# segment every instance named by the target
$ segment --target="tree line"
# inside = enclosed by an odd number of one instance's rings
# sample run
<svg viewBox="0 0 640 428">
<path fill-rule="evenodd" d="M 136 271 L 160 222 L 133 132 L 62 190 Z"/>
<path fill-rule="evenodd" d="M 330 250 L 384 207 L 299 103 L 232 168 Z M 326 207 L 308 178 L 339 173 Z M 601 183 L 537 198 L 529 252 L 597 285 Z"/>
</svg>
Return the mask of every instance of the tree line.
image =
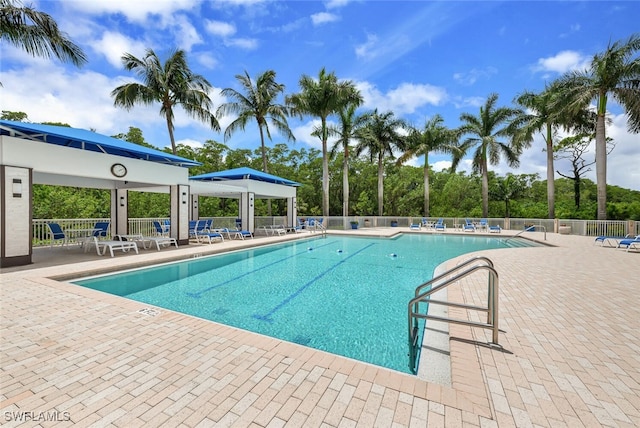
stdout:
<svg viewBox="0 0 640 428">
<path fill-rule="evenodd" d="M 549 84 L 540 92 L 524 92 L 513 100 L 513 106 L 499 106 L 497 94 L 490 94 L 477 114 L 461 113 L 459 127 L 450 129 L 444 126 L 438 115 L 428 120 L 423 128 L 411 126 L 392 112 L 358 111 L 364 100 L 352 81 L 338 79 L 335 74 L 322 68 L 317 77 L 302 75 L 297 93 L 285 94 L 285 86 L 277 82 L 275 71 L 269 70 L 252 79 L 247 71 L 236 76 L 241 89 L 226 88 L 221 93 L 228 100 L 214 111 L 210 95 L 213 87 L 204 76 L 194 73 L 190 68 L 184 51 L 176 48 L 164 63 L 152 49 L 148 49 L 142 59 L 125 52 L 122 57 L 123 68 L 137 75 L 138 81 L 116 87 L 111 93 L 115 106 L 131 109 L 140 104 L 160 106 L 160 113 L 166 120 L 172 152 L 178 154 L 174 133 L 174 109 L 180 107 L 190 116 L 208 124 L 212 130 L 221 131 L 218 118 L 224 115 L 232 115 L 234 119 L 224 132 L 225 141 L 235 132 L 243 130 L 249 121 L 256 121 L 261 139 L 261 169 L 266 172 L 277 162 L 268 159 L 265 137 L 271 140 L 271 125 L 290 142 L 296 140 L 287 123 L 288 116 L 320 118 L 320 125 L 312 133 L 321 140 L 322 190 L 321 215 L 328 216 L 334 212 L 331 194 L 337 195 L 342 214 L 351 213 L 350 199 L 361 206 L 365 203 L 348 182 L 355 164 L 366 154 L 370 163 L 376 165 L 377 210 L 371 210 L 369 214 L 385 215 L 390 213 L 384 176 L 391 178 L 394 168 L 402 169 L 394 157 L 424 156 L 421 215 L 433 216 L 431 180 L 434 175 L 429 169 L 428 158 L 429 152 L 446 152 L 452 155 L 452 174 L 464 156 L 471 154 L 474 172 L 480 179 L 481 217 L 490 217 L 490 166 L 498 164 L 504 159 L 510 167 L 517 168 L 522 151 L 530 146 L 536 133 L 542 134 L 547 150 L 546 217 L 551 218 L 558 216 L 553 165 L 557 150 L 573 143 L 557 141 L 559 130 L 596 141 L 596 218 L 605 220 L 608 216 L 606 173 L 608 141 L 606 134 L 608 100 L 613 98 L 627 114 L 629 132 L 640 133 L 640 35 L 633 34 L 625 41 L 610 42 L 604 52 L 596 53 L 585 70 L 569 72 Z M 81 50 L 58 29 L 50 17 L 13 0 L 1 0 L 2 38 L 34 55 L 49 56 L 51 51 L 56 57 L 80 65 L 87 60 Z M 332 175 L 329 164 L 340 156 L 342 164 L 342 179 Z M 579 188 L 582 169 L 574 169 L 574 189 Z M 342 192 L 332 192 L 332 181 L 342 181 Z M 329 124 L 329 117 L 337 119 L 336 127 Z M 333 149 L 329 148 L 329 140 L 333 139 Z"/>
<path fill-rule="evenodd" d="M 311 148 L 293 148 L 283 142 L 265 149 L 271 173 L 300 183 L 297 193 L 298 215 L 303 216 L 322 216 L 322 158 L 320 150 Z M 499 176 L 491 172 L 488 175 L 489 197 L 488 217 L 544 218 L 547 210 L 546 182 L 535 174 L 510 174 Z M 337 153 L 328 163 L 331 178 L 330 197 L 332 215 L 365 216 L 377 215 L 378 203 L 377 195 L 378 165 L 371 162 L 367 154 L 354 157 L 349 164 L 349 175 L 359 177 L 349 183 L 349 190 L 353 197 L 348 213 L 341 212 L 344 188 L 342 180 L 343 164 L 342 153 Z M 101 218 L 110 216 L 110 192 L 106 190 L 74 188 L 44 185 L 34 185 L 34 218 Z M 438 217 L 482 217 L 481 176 L 471 173 L 429 170 L 431 215 Z M 387 159 L 385 163 L 384 200 L 383 213 L 387 216 L 423 216 L 423 168 L 403 164 Z M 262 149 L 231 149 L 224 143 L 208 140 L 201 148 L 177 144 L 176 151 L 179 156 L 199 161 L 203 165 L 190 168 L 190 175 L 194 175 L 244 166 L 259 169 L 262 165 Z M 573 179 L 559 178 L 554 183 L 557 189 L 556 212 L 559 218 L 594 219 L 597 207 L 597 192 L 595 183 L 587 179 L 581 180 L 579 186 L 580 204 L 576 205 Z M 145 193 L 129 191 L 128 209 L 130 218 L 169 217 L 170 203 L 168 194 Z M 624 220 L 629 219 L 640 220 L 640 192 L 609 185 L 608 218 Z M 238 200 L 202 196 L 199 201 L 199 213 L 201 217 L 235 217 L 238 213 Z M 258 199 L 255 204 L 256 216 L 285 215 L 287 208 L 286 200 L 266 201 Z M 131 126 L 127 133 L 118 134 L 114 137 L 152 148 L 144 139 L 142 130 Z"/>
</svg>

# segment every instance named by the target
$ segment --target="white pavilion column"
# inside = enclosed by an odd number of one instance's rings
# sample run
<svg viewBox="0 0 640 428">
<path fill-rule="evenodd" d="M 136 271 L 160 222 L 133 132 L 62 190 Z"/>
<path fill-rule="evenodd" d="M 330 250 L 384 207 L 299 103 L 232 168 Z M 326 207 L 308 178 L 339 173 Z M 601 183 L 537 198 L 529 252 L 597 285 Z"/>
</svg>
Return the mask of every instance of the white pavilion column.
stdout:
<svg viewBox="0 0 640 428">
<path fill-rule="evenodd" d="M 118 234 L 128 234 L 128 189 L 116 189 L 111 191 L 111 224 L 110 231 L 112 236 Z"/>
<path fill-rule="evenodd" d="M 192 194 L 191 197 L 191 208 L 190 219 L 193 220 L 198 220 L 199 218 L 199 195 L 196 195 Z"/>
<path fill-rule="evenodd" d="M 240 209 L 240 216 L 242 223 L 241 230 L 246 230 L 254 234 L 255 225 L 254 224 L 254 216 L 255 207 L 254 209 L 255 194 L 252 192 L 246 192 L 241 194 Z"/>
<path fill-rule="evenodd" d="M 287 225 L 290 227 L 295 227 L 297 224 L 297 197 L 291 197 L 287 199 Z"/>
<path fill-rule="evenodd" d="M 170 188 L 170 202 L 171 207 L 170 218 L 171 221 L 170 236 L 176 239 L 180 245 L 185 245 L 189 244 L 189 231 L 188 227 L 189 223 L 189 199 L 190 187 L 187 185 L 172 185 Z"/>
<path fill-rule="evenodd" d="M 33 181 L 33 172 L 31 168 L 16 167 L 0 164 L 0 267 L 20 266 L 32 263 L 32 216 L 33 212 L 32 199 L 33 191 L 32 187 Z"/>
</svg>

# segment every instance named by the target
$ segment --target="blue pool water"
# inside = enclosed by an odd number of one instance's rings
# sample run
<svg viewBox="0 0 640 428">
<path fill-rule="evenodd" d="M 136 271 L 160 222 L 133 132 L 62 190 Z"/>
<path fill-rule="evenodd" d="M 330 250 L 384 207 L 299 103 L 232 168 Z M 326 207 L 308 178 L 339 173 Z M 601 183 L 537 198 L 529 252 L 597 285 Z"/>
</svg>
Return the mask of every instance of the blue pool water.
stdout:
<svg viewBox="0 0 640 428">
<path fill-rule="evenodd" d="M 408 373 L 407 340 L 407 305 L 417 286 L 432 278 L 435 267 L 444 261 L 462 254 L 484 249 L 505 248 L 504 239 L 464 236 L 404 234 L 392 239 L 329 236 L 219 255 L 104 276 L 73 281 L 79 285 L 289 341 Z"/>
</svg>

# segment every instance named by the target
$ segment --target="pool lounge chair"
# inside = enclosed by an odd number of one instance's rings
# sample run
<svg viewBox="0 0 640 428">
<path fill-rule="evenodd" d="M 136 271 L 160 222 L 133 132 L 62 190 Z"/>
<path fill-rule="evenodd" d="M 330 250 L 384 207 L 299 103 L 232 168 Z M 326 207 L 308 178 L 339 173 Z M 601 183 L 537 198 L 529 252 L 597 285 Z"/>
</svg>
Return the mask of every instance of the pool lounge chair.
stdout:
<svg viewBox="0 0 640 428">
<path fill-rule="evenodd" d="M 214 240 L 219 240 L 224 243 L 224 238 L 222 234 L 218 232 L 213 231 L 211 232 L 198 232 L 197 235 L 197 241 L 199 242 L 202 240 L 206 240 L 209 244 L 213 243 Z"/>
<path fill-rule="evenodd" d="M 241 239 L 243 240 L 248 237 L 252 239 L 253 239 L 253 234 L 251 234 L 251 232 L 244 230 L 237 230 L 233 231 L 233 230 L 229 232 L 234 236 L 234 239 Z"/>
<path fill-rule="evenodd" d="M 486 218 L 482 218 L 477 226 L 477 228 L 483 230 L 487 230 L 488 228 L 488 222 Z"/>
<path fill-rule="evenodd" d="M 62 248 L 68 243 L 68 239 L 61 227 L 58 223 L 47 223 L 50 235 L 50 245 L 52 249 L 54 242 L 62 240 Z"/>
<path fill-rule="evenodd" d="M 155 243 L 157 250 L 160 251 L 161 247 L 168 247 L 174 244 L 176 248 L 178 248 L 178 244 L 176 239 L 168 236 L 153 236 L 151 237 L 143 237 L 142 240 L 143 248 L 147 249 L 146 243 L 149 242 L 149 249 Z"/>
<path fill-rule="evenodd" d="M 623 237 L 607 236 L 599 236 L 595 238 L 594 245 L 598 245 L 598 243 L 603 247 L 610 247 L 614 248 L 618 246 L 619 241 L 625 239 L 630 239 L 630 234 L 629 236 L 628 234 Z"/>
<path fill-rule="evenodd" d="M 638 235 L 634 237 L 636 238 L 623 239 L 619 241 L 617 247 L 615 248 L 626 248 L 627 252 L 631 247 L 631 249 L 635 249 L 639 248 L 640 244 L 640 235 Z"/>
<path fill-rule="evenodd" d="M 92 237 L 93 243 L 96 247 L 97 255 L 104 255 L 108 247 L 111 257 L 114 257 L 113 249 L 120 249 L 124 252 L 127 252 L 132 249 L 138 254 L 138 248 L 137 243 L 133 241 L 107 240 L 99 240 L 97 236 Z"/>
<path fill-rule="evenodd" d="M 474 232 L 476 231 L 476 227 L 469 219 L 465 219 L 465 223 L 463 226 L 463 231 L 466 232 Z"/>
<path fill-rule="evenodd" d="M 501 233 L 501 227 L 498 225 L 491 226 L 491 224 L 488 228 L 489 233 Z"/>
<path fill-rule="evenodd" d="M 421 230 L 422 224 L 420 223 L 413 223 L 409 225 L 410 230 Z"/>
<path fill-rule="evenodd" d="M 446 225 L 443 220 L 443 218 L 439 218 L 435 224 L 433 226 L 433 230 L 438 231 L 445 231 L 446 229 Z"/>
<path fill-rule="evenodd" d="M 165 227 L 158 221 L 153 221 L 154 230 L 156 235 L 161 237 L 164 236 L 169 236 L 169 229 Z"/>
</svg>

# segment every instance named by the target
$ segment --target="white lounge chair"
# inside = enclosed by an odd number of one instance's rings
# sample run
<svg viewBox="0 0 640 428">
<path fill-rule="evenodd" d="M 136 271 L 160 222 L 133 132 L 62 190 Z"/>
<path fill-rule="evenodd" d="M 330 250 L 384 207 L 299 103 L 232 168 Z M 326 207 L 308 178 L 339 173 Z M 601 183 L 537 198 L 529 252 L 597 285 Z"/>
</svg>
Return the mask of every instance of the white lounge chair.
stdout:
<svg viewBox="0 0 640 428">
<path fill-rule="evenodd" d="M 143 237 L 142 242 L 143 242 L 143 246 L 146 250 L 146 242 L 149 242 L 149 247 L 150 249 L 154 242 L 159 252 L 162 247 L 168 247 L 174 244 L 176 248 L 178 248 L 178 244 L 176 239 L 171 237 L 165 236 L 154 236 L 152 237 Z"/>
<path fill-rule="evenodd" d="M 139 255 L 137 243 L 133 241 L 107 240 L 99 240 L 94 235 L 93 239 L 93 243 L 96 247 L 97 255 L 104 255 L 108 247 L 111 257 L 114 257 L 113 249 L 119 249 L 123 251 L 123 252 L 127 252 L 132 249 Z"/>
</svg>

